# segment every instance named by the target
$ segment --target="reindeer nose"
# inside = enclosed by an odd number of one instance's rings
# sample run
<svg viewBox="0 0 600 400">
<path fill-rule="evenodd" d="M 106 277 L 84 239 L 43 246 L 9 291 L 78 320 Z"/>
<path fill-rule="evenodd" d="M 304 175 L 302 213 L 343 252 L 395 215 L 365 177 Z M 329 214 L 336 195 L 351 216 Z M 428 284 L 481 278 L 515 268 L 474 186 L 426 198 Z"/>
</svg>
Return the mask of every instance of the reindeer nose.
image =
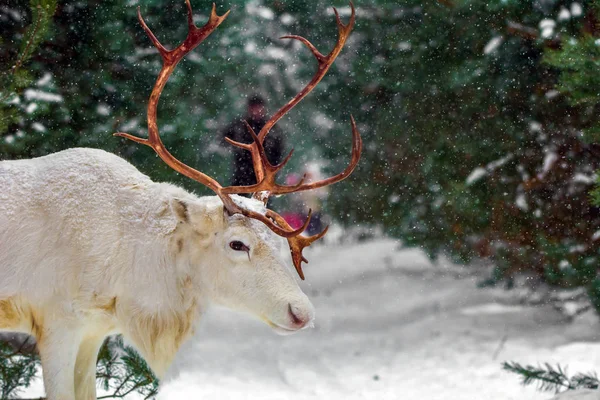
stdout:
<svg viewBox="0 0 600 400">
<path fill-rule="evenodd" d="M 301 308 L 288 304 L 288 313 L 292 323 L 297 329 L 303 328 L 310 322 L 311 318 L 310 312 L 301 310 Z"/>
</svg>

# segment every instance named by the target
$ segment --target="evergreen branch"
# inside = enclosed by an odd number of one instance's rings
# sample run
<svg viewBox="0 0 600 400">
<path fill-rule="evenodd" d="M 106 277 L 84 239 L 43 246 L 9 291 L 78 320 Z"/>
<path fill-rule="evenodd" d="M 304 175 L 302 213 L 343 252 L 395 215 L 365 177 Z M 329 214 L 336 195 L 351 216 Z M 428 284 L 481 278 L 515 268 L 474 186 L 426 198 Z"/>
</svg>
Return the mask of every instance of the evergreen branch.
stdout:
<svg viewBox="0 0 600 400">
<path fill-rule="evenodd" d="M 108 398 L 122 398 L 126 395 L 125 394 L 121 395 L 119 394 L 122 388 L 132 379 L 133 375 L 134 374 L 128 374 L 123 380 L 115 389 L 113 393 L 113 394 L 98 397 L 98 400 Z"/>
<path fill-rule="evenodd" d="M 16 62 L 8 71 L 3 72 L 0 76 L 3 80 L 7 80 L 8 83 L 2 82 L 2 86 L 6 88 L 0 96 L 0 103 L 3 102 L 20 87 L 22 87 L 22 83 L 18 84 L 17 73 L 19 70 L 27 61 L 44 38 L 47 32 L 51 19 L 55 12 L 57 7 L 57 0 L 30 0 L 30 5 L 33 17 L 33 22 L 27 29 L 24 35 L 23 43 Z"/>
<path fill-rule="evenodd" d="M 122 399 L 134 392 L 138 392 L 145 399 L 150 399 L 155 397 L 158 391 L 158 381 L 155 377 L 146 363 L 132 348 L 125 346 L 120 338 L 110 338 L 105 343 L 100 352 L 97 370 L 97 379 L 109 394 L 97 398 L 100 399 Z M 26 352 L 22 351 L 31 343 L 31 337 L 18 343 L 0 342 L 0 399 L 12 398 L 21 389 L 29 386 L 30 382 L 36 377 L 39 365 L 39 358 L 36 352 Z M 24 399 L 25 400 L 45 400 L 44 398 Z"/>
<path fill-rule="evenodd" d="M 0 398 L 5 399 L 18 392 L 20 388 L 29 386 L 30 382 L 35 378 L 39 361 L 37 354 L 20 353 L 29 340 L 25 340 L 17 349 L 5 342 L 0 342 Z"/>
<path fill-rule="evenodd" d="M 147 399 L 153 398 L 158 393 L 158 381 L 144 360 L 131 348 L 124 345 L 121 338 L 107 340 L 100 352 L 98 365 L 99 369 L 97 376 L 105 390 L 112 393 L 97 398 L 99 399 L 124 398 L 131 393 L 136 391 Z"/>
<path fill-rule="evenodd" d="M 516 362 L 503 362 L 503 369 L 505 370 L 520 375 L 524 386 L 536 383 L 539 391 L 553 391 L 557 393 L 562 390 L 589 389 L 598 389 L 600 386 L 600 382 L 596 374 L 592 372 L 587 374 L 579 373 L 571 377 L 567 376 L 567 371 L 557 364 L 556 369 L 546 362 L 543 367 L 541 366 L 536 367 L 530 365 L 524 366 Z"/>
<path fill-rule="evenodd" d="M 44 13 L 41 10 L 41 5 L 37 5 L 37 18 L 34 22 L 34 25 L 31 31 L 30 38 L 26 43 L 24 50 L 20 54 L 15 65 L 11 69 L 9 73 L 13 74 L 21 67 L 28 57 L 30 51 L 32 51 L 32 46 L 34 42 L 33 38 L 35 37 L 41 24 L 42 18 L 44 17 Z"/>
</svg>

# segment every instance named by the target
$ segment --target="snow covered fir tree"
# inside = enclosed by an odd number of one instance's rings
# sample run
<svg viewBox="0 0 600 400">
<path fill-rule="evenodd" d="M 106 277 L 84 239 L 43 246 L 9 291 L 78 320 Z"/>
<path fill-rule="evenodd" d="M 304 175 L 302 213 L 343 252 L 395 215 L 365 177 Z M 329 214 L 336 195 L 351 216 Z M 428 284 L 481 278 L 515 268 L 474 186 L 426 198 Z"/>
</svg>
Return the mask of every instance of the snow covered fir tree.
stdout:
<svg viewBox="0 0 600 400">
<path fill-rule="evenodd" d="M 348 179 L 311 198 L 281 196 L 268 203 L 279 211 L 315 201 L 331 231 L 322 243 L 307 251 L 306 282 L 300 286 L 316 307 L 315 329 L 281 339 L 248 318 L 219 309 L 208 312 L 194 338 L 183 346 L 165 380 L 158 381 L 142 356 L 119 337 L 111 337 L 100 350 L 97 368 L 98 398 L 284 398 L 295 399 L 338 398 L 477 399 L 549 399 L 555 391 L 597 399 L 599 361 L 600 267 L 600 2 L 596 0 L 430 0 L 356 0 L 356 26 L 327 75 L 302 103 L 277 123 L 285 151 L 296 150 L 278 180 L 293 185 L 304 172 L 333 176 L 349 164 L 352 113 L 364 142 L 360 164 Z M 112 136 L 115 131 L 145 137 L 147 100 L 161 66 L 161 59 L 137 21 L 137 5 L 162 44 L 172 49 L 187 36 L 186 2 L 163 0 L 104 1 L 6 0 L 0 7 L 0 161 L 36 158 L 74 147 L 100 148 L 125 158 L 155 182 L 171 182 L 202 196 L 214 194 L 204 186 L 176 173 L 144 146 Z M 181 161 L 225 182 L 233 173 L 231 148 L 222 142 L 224 128 L 243 117 L 250 97 L 259 94 L 271 114 L 297 94 L 315 73 L 315 57 L 298 42 L 279 38 L 292 33 L 306 37 L 325 55 L 334 45 L 337 32 L 332 5 L 346 22 L 352 11 L 346 0 L 232 1 L 215 4 L 218 15 L 232 11 L 210 37 L 181 61 L 162 94 L 157 117 L 164 143 Z M 24 335 L 0 333 L 0 399 L 44 397 L 36 342 Z M 211 2 L 192 0 L 195 23 L 200 27 L 209 19 Z M 4 199 L 0 186 L 0 213 Z"/>
</svg>

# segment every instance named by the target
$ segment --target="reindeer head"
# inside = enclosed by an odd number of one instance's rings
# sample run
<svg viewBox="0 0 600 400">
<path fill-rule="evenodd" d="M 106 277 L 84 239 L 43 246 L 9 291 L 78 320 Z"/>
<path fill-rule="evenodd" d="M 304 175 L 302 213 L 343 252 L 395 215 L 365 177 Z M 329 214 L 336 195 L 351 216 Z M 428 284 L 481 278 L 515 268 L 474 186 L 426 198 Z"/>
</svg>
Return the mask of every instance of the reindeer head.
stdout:
<svg viewBox="0 0 600 400">
<path fill-rule="evenodd" d="M 151 94 L 147 111 L 149 136 L 147 140 L 124 133 L 114 134 L 151 147 L 167 165 L 182 174 L 203 184 L 215 192 L 220 200 L 217 212 L 222 214 L 222 227 L 209 237 L 210 252 L 206 252 L 214 261 L 215 269 L 211 278 L 213 285 L 212 294 L 217 301 L 233 308 L 242 309 L 257 315 L 279 332 L 295 331 L 305 326 L 312 320 L 313 308 L 287 271 L 280 255 L 282 238 L 287 239 L 294 266 L 300 277 L 304 279 L 301 263 L 307 261 L 302 254 L 303 249 L 323 236 L 327 230 L 310 237 L 300 235 L 310 223 L 310 213 L 303 226 L 295 230 L 278 214 L 265 206 L 270 195 L 279 195 L 313 189 L 339 182 L 349 176 L 358 163 L 362 148 L 362 141 L 352 117 L 352 150 L 351 161 L 345 170 L 339 174 L 317 182 L 305 183 L 303 178 L 297 185 L 287 186 L 276 183 L 275 176 L 291 158 L 292 151 L 280 165 L 271 165 L 267 159 L 263 145 L 264 139 L 275 124 L 310 92 L 323 78 L 342 49 L 353 27 L 355 20 L 355 10 L 351 2 L 352 13 L 348 24 L 344 25 L 334 7 L 338 31 L 337 43 L 328 55 L 323 55 L 305 38 L 294 35 L 282 37 L 300 41 L 311 51 L 318 63 L 317 71 L 311 81 L 292 99 L 273 115 L 257 135 L 247 123 L 247 127 L 254 141 L 251 145 L 227 140 L 233 145 L 251 152 L 257 184 L 248 186 L 236 186 L 224 187 L 211 177 L 182 163 L 167 150 L 161 141 L 156 120 L 158 100 L 166 83 L 179 61 L 198 45 L 222 23 L 230 12 L 218 17 L 214 4 L 208 22 L 201 28 L 195 27 L 190 2 L 186 0 L 188 15 L 188 35 L 182 44 L 172 50 L 166 50 L 145 23 L 138 8 L 138 18 L 143 28 L 163 59 L 163 65 Z M 207 209 L 200 212 L 193 212 L 188 215 L 192 220 L 196 217 L 200 220 L 209 216 L 211 211 Z M 253 194 L 253 199 L 240 198 L 238 194 Z"/>
<path fill-rule="evenodd" d="M 253 315 L 264 321 L 280 334 L 291 333 L 309 326 L 314 316 L 313 306 L 297 284 L 289 264 L 289 254 L 285 254 L 285 241 L 261 222 L 240 214 L 229 215 L 218 197 L 189 198 L 172 200 L 171 207 L 180 222 L 172 236 L 173 250 L 181 257 L 185 257 L 184 262 L 197 272 L 196 286 L 214 303 Z M 263 214 L 267 211 L 261 201 L 235 196 L 235 201 L 244 207 Z"/>
</svg>

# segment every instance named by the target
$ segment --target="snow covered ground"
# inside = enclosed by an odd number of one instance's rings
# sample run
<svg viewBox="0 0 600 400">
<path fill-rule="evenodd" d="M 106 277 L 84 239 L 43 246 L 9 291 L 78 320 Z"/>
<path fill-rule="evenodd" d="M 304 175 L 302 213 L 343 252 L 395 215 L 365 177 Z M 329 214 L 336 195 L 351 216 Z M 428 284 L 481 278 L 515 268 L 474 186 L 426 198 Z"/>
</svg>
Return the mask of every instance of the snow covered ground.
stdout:
<svg viewBox="0 0 600 400">
<path fill-rule="evenodd" d="M 159 400 L 216 399 L 273 399 L 310 400 L 315 399 L 490 400 L 549 400 L 554 394 L 537 392 L 534 388 L 520 386 L 518 377 L 501 370 L 501 361 L 512 360 L 527 364 L 549 362 L 567 365 L 570 372 L 600 370 L 600 324 L 593 314 L 583 316 L 570 323 L 550 307 L 523 307 L 510 300 L 515 296 L 502 290 L 477 289 L 475 277 L 459 277 L 461 269 L 446 263 L 432 264 L 420 251 L 412 249 L 399 250 L 397 242 L 386 238 L 366 243 L 319 247 L 307 252 L 310 263 L 304 268 L 307 279 L 303 286 L 318 311 L 315 328 L 290 336 L 277 336 L 265 325 L 246 316 L 221 309 L 214 309 L 203 319 L 195 337 L 183 347 L 163 384 Z"/>
<path fill-rule="evenodd" d="M 223 310 L 214 310 L 202 322 L 198 334 L 179 354 L 160 395 L 160 400 L 201 399 L 404 399 L 447 400 L 454 399 L 519 400 L 549 399 L 553 394 L 536 392 L 534 388 L 520 386 L 517 376 L 502 371 L 500 363 L 506 359 L 525 363 L 560 362 L 574 372 L 600 369 L 599 324 L 593 315 L 568 323 L 550 307 L 529 308 L 508 303 L 506 291 L 477 289 L 474 278 L 457 278 L 456 268 L 446 264 L 433 265 L 419 250 L 398 250 L 398 243 L 391 240 L 379 240 L 367 243 L 314 249 L 307 257 L 311 262 L 304 268 L 307 279 L 303 286 L 317 309 L 316 328 L 288 337 L 277 336 L 261 323 L 241 315 Z"/>
</svg>

